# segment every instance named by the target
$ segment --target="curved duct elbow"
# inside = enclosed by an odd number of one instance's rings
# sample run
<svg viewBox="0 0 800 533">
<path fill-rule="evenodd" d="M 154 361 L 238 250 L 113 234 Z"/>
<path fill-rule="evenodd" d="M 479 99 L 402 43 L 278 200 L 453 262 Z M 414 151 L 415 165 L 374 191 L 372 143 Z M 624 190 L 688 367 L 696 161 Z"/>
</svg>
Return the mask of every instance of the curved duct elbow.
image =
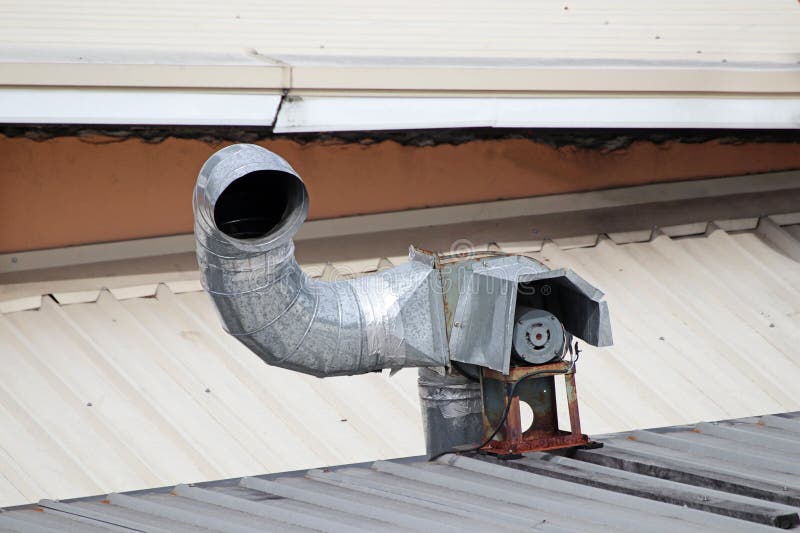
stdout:
<svg viewBox="0 0 800 533">
<path fill-rule="evenodd" d="M 286 161 L 266 149 L 253 145 L 234 145 L 220 150 L 205 163 L 198 177 L 193 200 L 197 254 L 203 286 L 210 295 L 227 331 L 269 364 L 319 376 L 358 374 L 387 368 L 444 366 L 448 359 L 440 276 L 429 262 L 411 259 L 408 263 L 374 275 L 339 281 L 325 282 L 309 278 L 296 263 L 292 238 L 307 216 L 308 196 L 304 182 Z"/>
</svg>

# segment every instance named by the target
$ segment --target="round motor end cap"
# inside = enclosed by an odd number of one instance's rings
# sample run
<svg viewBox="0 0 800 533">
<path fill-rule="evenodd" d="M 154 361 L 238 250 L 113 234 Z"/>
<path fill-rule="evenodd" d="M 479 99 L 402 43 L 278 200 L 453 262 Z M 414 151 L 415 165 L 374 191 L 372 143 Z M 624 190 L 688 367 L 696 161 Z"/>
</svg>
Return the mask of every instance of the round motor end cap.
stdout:
<svg viewBox="0 0 800 533">
<path fill-rule="evenodd" d="M 528 309 L 517 315 L 513 333 L 512 345 L 516 354 L 528 363 L 535 364 L 542 364 L 563 356 L 564 351 L 565 337 L 563 325 L 553 314 L 541 309 Z"/>
</svg>

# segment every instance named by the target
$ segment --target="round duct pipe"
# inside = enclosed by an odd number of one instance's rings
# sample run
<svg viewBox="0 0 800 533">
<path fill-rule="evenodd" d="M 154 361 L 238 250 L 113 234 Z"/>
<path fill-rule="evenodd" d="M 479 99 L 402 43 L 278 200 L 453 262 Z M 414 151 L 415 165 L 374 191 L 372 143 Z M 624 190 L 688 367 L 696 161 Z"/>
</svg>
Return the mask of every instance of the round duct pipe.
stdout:
<svg viewBox="0 0 800 533">
<path fill-rule="evenodd" d="M 429 261 L 414 260 L 381 273 L 354 279 L 325 282 L 309 278 L 295 262 L 293 237 L 308 213 L 308 193 L 302 180 L 286 160 L 257 145 L 240 144 L 224 148 L 209 158 L 200 171 L 193 197 L 197 254 L 203 286 L 211 297 L 226 330 L 269 364 L 319 376 L 355 374 L 388 368 L 444 366 L 448 359 L 440 276 Z"/>
</svg>

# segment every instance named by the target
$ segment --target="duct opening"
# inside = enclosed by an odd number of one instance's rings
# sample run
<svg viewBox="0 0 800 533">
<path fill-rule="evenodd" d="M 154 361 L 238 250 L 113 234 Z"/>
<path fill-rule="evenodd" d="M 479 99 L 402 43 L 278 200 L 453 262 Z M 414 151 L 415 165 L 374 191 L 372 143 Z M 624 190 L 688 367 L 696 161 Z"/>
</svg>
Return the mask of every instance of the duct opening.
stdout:
<svg viewBox="0 0 800 533">
<path fill-rule="evenodd" d="M 302 208 L 305 195 L 305 186 L 297 177 L 285 172 L 270 170 L 262 170 L 246 174 L 232 182 L 218 197 L 214 206 L 214 223 L 219 230 L 233 238 L 245 240 L 259 239 L 274 233 L 287 222 L 291 214 Z"/>
</svg>

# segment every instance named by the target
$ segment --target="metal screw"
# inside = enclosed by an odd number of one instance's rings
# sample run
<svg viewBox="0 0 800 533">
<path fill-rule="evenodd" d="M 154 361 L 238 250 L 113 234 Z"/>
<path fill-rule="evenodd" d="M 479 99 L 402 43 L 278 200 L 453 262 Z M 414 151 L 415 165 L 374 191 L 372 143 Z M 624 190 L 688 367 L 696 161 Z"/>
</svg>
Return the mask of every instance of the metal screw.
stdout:
<svg viewBox="0 0 800 533">
<path fill-rule="evenodd" d="M 455 327 L 459 328 L 463 327 L 463 326 L 462 322 L 456 321 L 455 323 L 454 321 L 453 327 Z"/>
</svg>

